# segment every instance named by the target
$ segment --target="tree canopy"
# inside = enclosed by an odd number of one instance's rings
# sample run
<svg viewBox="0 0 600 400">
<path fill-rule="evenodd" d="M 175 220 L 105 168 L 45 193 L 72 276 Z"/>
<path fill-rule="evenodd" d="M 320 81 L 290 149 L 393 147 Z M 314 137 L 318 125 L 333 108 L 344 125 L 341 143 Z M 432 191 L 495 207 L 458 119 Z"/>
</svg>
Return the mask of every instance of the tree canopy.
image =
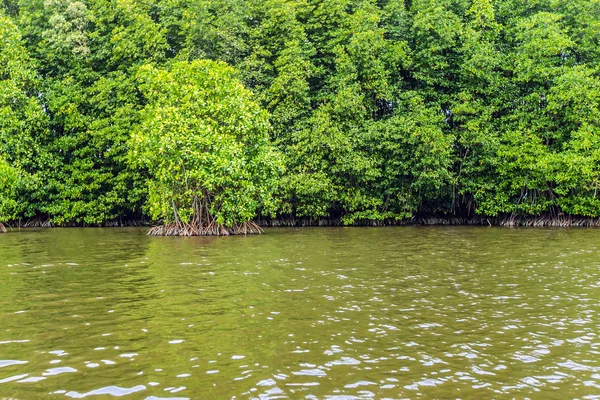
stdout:
<svg viewBox="0 0 600 400">
<path fill-rule="evenodd" d="M 147 208 L 151 218 L 165 221 L 169 226 L 166 232 L 163 227 L 154 231 L 172 234 L 223 234 L 253 231 L 258 227 L 247 224 L 262 206 L 263 210 L 275 211 L 274 195 L 282 166 L 280 158 L 269 143 L 269 130 L 268 115 L 252 97 L 252 93 L 235 77 L 235 70 L 222 62 L 198 60 L 173 63 L 168 70 L 147 66 L 139 70 L 140 90 L 147 105 L 141 110 L 140 122 L 131 139 L 132 161 L 149 172 Z"/>
<path fill-rule="evenodd" d="M 264 0 L 5 0 L 0 3 L 0 121 L 1 199 L 10 200 L 11 212 L 1 211 L 0 220 L 63 224 L 100 224 L 144 219 L 187 224 L 207 212 L 218 225 L 231 228 L 260 216 L 338 220 L 348 224 L 366 221 L 396 221 L 417 216 L 525 218 L 600 217 L 600 3 L 596 0 L 539 0 Z"/>
</svg>

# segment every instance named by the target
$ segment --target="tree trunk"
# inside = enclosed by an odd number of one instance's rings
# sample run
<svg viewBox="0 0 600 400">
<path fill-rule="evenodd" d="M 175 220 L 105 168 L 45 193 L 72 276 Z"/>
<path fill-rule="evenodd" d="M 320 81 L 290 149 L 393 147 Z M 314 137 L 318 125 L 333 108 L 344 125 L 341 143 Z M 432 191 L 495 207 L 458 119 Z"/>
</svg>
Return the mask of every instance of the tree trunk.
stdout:
<svg viewBox="0 0 600 400">
<path fill-rule="evenodd" d="M 252 221 L 248 221 L 240 223 L 235 223 L 230 226 L 226 226 L 222 224 L 218 224 L 215 217 L 210 214 L 210 203 L 208 193 L 202 199 L 195 195 L 192 205 L 194 213 L 189 222 L 182 221 L 180 217 L 175 204 L 172 205 L 173 209 L 174 221 L 169 223 L 153 227 L 147 231 L 148 235 L 157 236 L 225 236 L 234 235 L 263 234 L 262 228 Z"/>
</svg>

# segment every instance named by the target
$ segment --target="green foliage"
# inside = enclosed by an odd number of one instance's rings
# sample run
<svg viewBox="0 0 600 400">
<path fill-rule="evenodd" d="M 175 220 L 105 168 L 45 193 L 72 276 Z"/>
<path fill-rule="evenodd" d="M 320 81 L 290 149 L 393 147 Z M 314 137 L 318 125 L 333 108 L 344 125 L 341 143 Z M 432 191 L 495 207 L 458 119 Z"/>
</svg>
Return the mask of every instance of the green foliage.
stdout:
<svg viewBox="0 0 600 400">
<path fill-rule="evenodd" d="M 384 201 L 378 208 L 382 218 L 408 218 L 417 213 L 425 202 L 429 202 L 431 209 L 427 212 L 436 212 L 436 201 L 443 201 L 443 194 L 448 191 L 453 179 L 451 171 L 453 158 L 452 149 L 454 138 L 444 132 L 444 117 L 439 111 L 426 105 L 420 97 L 406 98 L 405 108 L 397 111 L 390 118 L 376 122 L 370 127 L 369 148 L 374 149 L 378 157 L 377 171 L 381 171 L 381 177 L 374 183 L 377 189 L 375 193 L 385 193 Z"/>
<path fill-rule="evenodd" d="M 224 224 L 247 221 L 261 214 L 315 218 L 334 218 L 350 224 L 362 219 L 401 219 L 425 214 L 471 216 L 570 214 L 600 218 L 598 191 L 600 180 L 600 2 L 543 0 L 264 0 L 4 0 L 0 9 L 0 157 L 19 178 L 9 192 L 12 208 L 3 218 L 45 218 L 57 223 L 101 224 L 109 221 L 150 217 L 167 220 L 194 218 L 198 201 L 211 200 L 210 214 Z M 173 216 L 173 203 L 180 214 Z"/>
<path fill-rule="evenodd" d="M 140 66 L 150 62 L 164 61 L 167 45 L 163 30 L 151 17 L 151 8 L 140 2 L 124 0 L 114 2 L 98 1 L 81 2 L 69 0 L 24 0 L 19 15 L 29 46 L 40 61 L 39 71 L 42 76 L 38 96 L 43 102 L 49 122 L 49 131 L 44 135 L 45 149 L 52 156 L 51 163 L 43 169 L 41 179 L 44 183 L 42 200 L 36 209 L 38 214 L 49 217 L 57 224 L 74 223 L 97 224 L 118 219 L 140 218 L 145 188 L 144 177 L 127 162 L 127 143 L 134 125 L 138 123 L 138 113 L 142 106 L 135 80 L 135 73 Z"/>
<path fill-rule="evenodd" d="M 11 19 L 0 13 L 0 159 L 6 164 L 2 169 L 8 172 L 8 164 L 19 170 L 19 187 L 10 187 L 4 181 L 4 194 L 14 202 L 10 207 L 4 205 L 0 220 L 13 219 L 34 216 L 43 195 L 40 183 L 43 172 L 51 162 L 46 148 L 47 118 L 37 96 L 36 87 L 38 83 L 35 75 L 34 62 L 30 57 L 25 47 L 18 29 Z M 17 181 L 13 179 L 10 182 L 17 186 Z"/>
<path fill-rule="evenodd" d="M 150 190 L 147 206 L 151 216 L 165 221 L 190 223 L 195 217 L 203 223 L 214 219 L 217 224 L 229 226 L 252 219 L 261 205 L 267 210 L 274 210 L 274 194 L 281 166 L 279 157 L 269 144 L 267 115 L 252 98 L 252 94 L 235 78 L 235 71 L 224 63 L 208 61 L 176 62 L 167 70 L 146 66 L 139 71 L 140 89 L 147 103 L 142 112 L 141 122 L 131 140 L 133 161 L 148 169 Z"/>
<path fill-rule="evenodd" d="M 16 211 L 19 207 L 17 200 L 16 189 L 18 185 L 18 173 L 4 160 L 0 159 L 0 228 L 2 221 L 7 221 L 15 219 L 17 213 Z"/>
</svg>

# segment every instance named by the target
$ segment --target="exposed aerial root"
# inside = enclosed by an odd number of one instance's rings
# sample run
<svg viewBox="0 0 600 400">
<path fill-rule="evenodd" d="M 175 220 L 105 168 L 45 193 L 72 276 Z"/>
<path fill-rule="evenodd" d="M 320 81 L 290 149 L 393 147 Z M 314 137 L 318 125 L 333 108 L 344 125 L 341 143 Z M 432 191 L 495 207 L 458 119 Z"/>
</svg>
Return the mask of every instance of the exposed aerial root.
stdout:
<svg viewBox="0 0 600 400">
<path fill-rule="evenodd" d="M 213 223 L 201 224 L 188 224 L 179 222 L 152 227 L 146 234 L 153 236 L 222 236 L 237 235 L 258 234 L 262 234 L 264 230 L 255 223 L 249 220 L 249 222 L 239 223 L 229 226 Z"/>
<path fill-rule="evenodd" d="M 600 219 L 596 218 L 576 217 L 565 215 L 567 216 L 549 217 L 533 217 L 527 218 L 511 217 L 500 221 L 498 225 L 509 227 L 519 226 L 542 227 L 596 227 L 600 226 Z"/>
<path fill-rule="evenodd" d="M 0 224 L 0 233 L 7 233 L 7 229 L 5 227 L 1 222 Z"/>
<path fill-rule="evenodd" d="M 173 202 L 173 222 L 168 223 L 150 228 L 146 234 L 156 236 L 223 236 L 236 235 L 259 234 L 264 233 L 263 229 L 257 224 L 251 221 L 240 223 L 235 223 L 229 226 L 217 223 L 216 218 L 212 214 L 209 206 L 211 196 L 206 192 L 203 197 L 194 196 L 192 204 L 193 210 L 193 216 L 189 222 L 184 222 L 180 216 L 176 206 Z"/>
<path fill-rule="evenodd" d="M 45 218 L 37 217 L 27 221 L 26 223 L 21 226 L 25 228 L 36 227 L 36 228 L 43 227 L 50 227 L 54 226 L 50 220 L 49 218 Z"/>
<path fill-rule="evenodd" d="M 588 217 L 577 217 L 568 215 L 552 216 L 526 216 L 483 217 L 479 216 L 471 217 L 417 217 L 398 220 L 391 219 L 381 220 L 355 220 L 349 226 L 396 226 L 413 225 L 440 226 L 444 225 L 451 226 L 469 225 L 474 226 L 528 227 L 600 227 L 600 218 Z M 301 218 L 280 218 L 269 220 L 259 220 L 258 225 L 265 227 L 294 227 L 317 226 L 344 226 L 343 219 L 329 219 L 323 218 L 319 219 Z"/>
</svg>

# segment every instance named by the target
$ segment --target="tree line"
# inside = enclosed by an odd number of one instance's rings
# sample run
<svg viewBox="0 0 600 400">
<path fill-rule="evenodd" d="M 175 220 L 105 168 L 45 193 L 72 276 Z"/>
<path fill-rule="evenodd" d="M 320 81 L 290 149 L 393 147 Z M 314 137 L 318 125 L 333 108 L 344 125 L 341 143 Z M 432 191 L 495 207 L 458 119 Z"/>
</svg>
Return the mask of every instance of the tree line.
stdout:
<svg viewBox="0 0 600 400">
<path fill-rule="evenodd" d="M 349 225 L 363 220 L 394 221 L 421 215 L 452 216 L 600 216 L 600 1 L 592 0 L 201 0 L 1 0 L 0 5 L 0 221 L 41 221 L 56 224 L 97 224 L 146 218 L 164 222 L 159 234 L 222 234 L 259 230 L 248 222 L 257 217 L 336 218 Z"/>
</svg>

